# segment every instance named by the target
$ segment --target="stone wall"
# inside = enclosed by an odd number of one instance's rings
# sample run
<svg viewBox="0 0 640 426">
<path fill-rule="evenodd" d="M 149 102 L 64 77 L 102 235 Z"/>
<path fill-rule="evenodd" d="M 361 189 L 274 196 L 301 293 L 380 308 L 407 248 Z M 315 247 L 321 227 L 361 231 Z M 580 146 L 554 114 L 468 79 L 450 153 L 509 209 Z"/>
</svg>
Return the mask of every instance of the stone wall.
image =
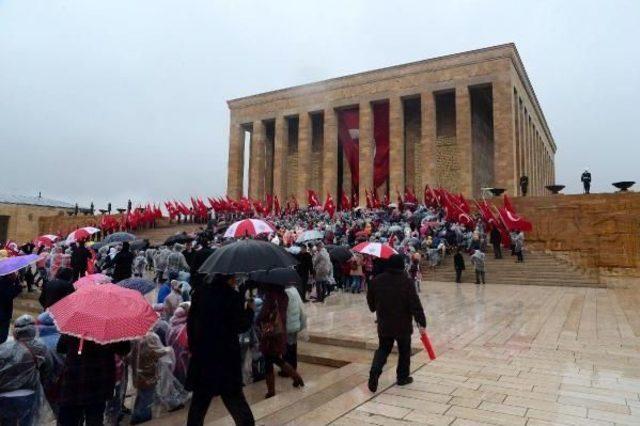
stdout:
<svg viewBox="0 0 640 426">
<path fill-rule="evenodd" d="M 533 248 L 552 252 L 598 276 L 599 280 L 612 286 L 640 285 L 640 192 L 581 195 L 562 195 L 539 197 L 519 197 L 513 199 L 513 204 L 517 211 L 533 223 L 535 229 L 526 235 L 527 244 Z"/>
<path fill-rule="evenodd" d="M 80 227 L 87 226 L 97 226 L 100 222 L 100 216 L 95 216 L 79 214 L 78 216 L 68 216 L 64 215 L 56 216 L 40 217 L 38 221 L 38 230 L 36 231 L 38 235 L 49 234 L 56 234 L 60 232 L 65 235 Z M 115 217 L 120 221 L 120 215 L 116 214 Z"/>
<path fill-rule="evenodd" d="M 459 180 L 460 172 L 460 167 L 458 161 L 458 146 L 456 142 L 456 137 L 441 137 L 436 140 L 436 165 L 435 169 L 436 173 L 435 178 L 436 186 L 441 187 L 448 188 L 451 192 L 456 193 L 460 190 Z"/>
<path fill-rule="evenodd" d="M 8 216 L 7 239 L 22 243 L 30 241 L 39 235 L 39 222 L 42 217 L 65 217 L 66 211 L 71 211 L 71 209 L 67 209 L 56 207 L 50 207 L 14 204 L 0 204 L 0 216 Z M 0 240 L 4 237 L 0 235 Z"/>
</svg>

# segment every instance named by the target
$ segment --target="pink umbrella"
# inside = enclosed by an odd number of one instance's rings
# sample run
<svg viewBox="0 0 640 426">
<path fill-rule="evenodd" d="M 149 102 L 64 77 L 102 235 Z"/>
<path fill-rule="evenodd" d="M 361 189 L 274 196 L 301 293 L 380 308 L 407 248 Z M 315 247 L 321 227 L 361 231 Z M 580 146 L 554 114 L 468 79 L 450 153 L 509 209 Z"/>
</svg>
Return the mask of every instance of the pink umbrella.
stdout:
<svg viewBox="0 0 640 426">
<path fill-rule="evenodd" d="M 52 247 L 53 245 L 59 237 L 55 235 L 47 234 L 40 236 L 34 241 L 34 245 L 39 246 Z"/>
<path fill-rule="evenodd" d="M 364 254 L 372 255 L 379 258 L 386 259 L 397 253 L 393 248 L 388 245 L 380 243 L 374 242 L 364 242 L 357 245 L 352 250 Z"/>
<path fill-rule="evenodd" d="M 85 240 L 95 233 L 100 232 L 100 229 L 98 228 L 88 226 L 86 227 L 80 228 L 70 233 L 67 238 L 66 241 L 67 244 L 70 244 L 74 242 Z"/>
<path fill-rule="evenodd" d="M 74 336 L 80 339 L 79 353 L 81 353 L 84 340 L 89 340 L 102 345 L 141 338 L 148 332 L 158 319 L 158 315 L 142 295 L 137 291 L 128 289 L 112 284 L 104 284 L 93 286 L 84 286 L 57 302 L 48 309 L 58 330 L 63 334 Z"/>
<path fill-rule="evenodd" d="M 84 286 L 89 285 L 111 283 L 112 279 L 108 276 L 100 273 L 95 273 L 97 274 L 92 274 L 84 276 L 80 278 L 75 282 L 73 284 L 76 289 L 78 289 Z"/>
<path fill-rule="evenodd" d="M 224 235 L 225 238 L 239 238 L 247 236 L 253 236 L 261 234 L 275 232 L 275 229 L 272 225 L 265 221 L 257 219 L 246 219 L 234 223 L 228 228 Z"/>
</svg>

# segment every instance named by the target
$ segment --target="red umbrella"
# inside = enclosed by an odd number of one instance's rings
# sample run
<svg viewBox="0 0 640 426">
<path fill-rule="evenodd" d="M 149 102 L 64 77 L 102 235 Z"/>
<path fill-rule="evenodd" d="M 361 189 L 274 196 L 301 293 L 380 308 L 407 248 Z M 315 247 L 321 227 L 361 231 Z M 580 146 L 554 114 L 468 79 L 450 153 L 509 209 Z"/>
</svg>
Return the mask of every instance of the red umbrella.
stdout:
<svg viewBox="0 0 640 426">
<path fill-rule="evenodd" d="M 353 250 L 354 251 L 374 256 L 379 258 L 386 259 L 397 253 L 393 248 L 388 245 L 380 243 L 374 242 L 362 242 L 354 247 Z"/>
<path fill-rule="evenodd" d="M 58 238 L 58 236 L 54 235 L 47 234 L 41 236 L 37 238 L 34 242 L 35 245 L 38 246 L 52 247 L 55 242 Z"/>
<path fill-rule="evenodd" d="M 85 339 L 100 344 L 106 344 L 142 338 L 158 320 L 158 315 L 142 295 L 137 291 L 123 288 L 113 284 L 93 285 L 84 286 L 57 302 L 48 309 L 59 331 L 63 334 L 74 336 L 80 339 L 79 354 L 82 350 L 82 344 Z"/>
<path fill-rule="evenodd" d="M 86 227 L 80 228 L 70 233 L 66 239 L 66 243 L 68 244 L 79 241 L 85 240 L 95 233 L 100 232 L 100 229 L 98 228 L 88 226 Z"/>
<path fill-rule="evenodd" d="M 253 236 L 261 234 L 275 232 L 275 229 L 272 225 L 265 221 L 257 219 L 246 219 L 234 223 L 228 228 L 224 235 L 225 238 L 241 238 L 247 236 Z"/>
</svg>

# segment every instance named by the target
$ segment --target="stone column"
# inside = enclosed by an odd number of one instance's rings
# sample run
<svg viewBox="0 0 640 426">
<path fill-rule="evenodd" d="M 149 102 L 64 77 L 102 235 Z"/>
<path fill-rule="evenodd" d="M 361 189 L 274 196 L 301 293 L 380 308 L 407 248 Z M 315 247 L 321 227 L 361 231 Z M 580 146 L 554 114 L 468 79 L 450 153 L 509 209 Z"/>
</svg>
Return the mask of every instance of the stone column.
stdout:
<svg viewBox="0 0 640 426">
<path fill-rule="evenodd" d="M 404 128 L 403 106 L 401 97 L 391 97 L 389 100 L 389 128 L 390 142 L 389 165 L 390 170 L 389 189 L 390 199 L 395 198 L 397 191 L 404 195 L 405 181 L 405 151 Z"/>
<path fill-rule="evenodd" d="M 374 158 L 373 123 L 373 116 L 371 103 L 367 101 L 360 103 L 359 108 L 359 185 L 358 189 L 359 199 L 359 205 L 366 206 L 366 190 L 374 190 L 373 169 Z"/>
<path fill-rule="evenodd" d="M 516 173 L 516 164 L 514 130 L 514 114 L 512 98 L 513 89 L 509 77 L 501 77 L 492 83 L 494 139 L 494 186 L 505 188 L 508 193 L 512 195 L 518 193 Z"/>
<path fill-rule="evenodd" d="M 331 193 L 335 197 L 337 189 L 337 173 L 338 169 L 337 158 L 338 145 L 337 128 L 337 120 L 336 113 L 333 107 L 329 106 L 324 110 L 324 126 L 323 159 L 322 163 L 323 171 L 322 194 L 319 195 L 324 199 L 327 193 Z"/>
<path fill-rule="evenodd" d="M 264 124 L 261 120 L 253 121 L 253 129 L 251 135 L 251 148 L 250 169 L 249 198 L 262 200 L 264 197 L 265 171 L 265 128 Z"/>
<path fill-rule="evenodd" d="M 297 188 L 296 196 L 300 203 L 304 200 L 307 200 L 307 190 L 311 188 L 311 129 L 312 131 L 310 116 L 306 111 L 299 114 L 298 139 L 298 165 Z"/>
<path fill-rule="evenodd" d="M 467 84 L 456 85 L 455 92 L 456 124 L 456 140 L 458 155 L 458 163 L 459 167 L 458 174 L 458 187 L 449 189 L 455 192 L 461 192 L 467 197 L 473 197 L 473 177 L 472 166 L 473 162 L 471 117 L 470 94 Z"/>
<path fill-rule="evenodd" d="M 227 185 L 227 194 L 234 199 L 241 197 L 243 192 L 244 158 L 244 130 L 240 124 L 235 123 L 232 121 L 230 125 L 229 146 L 228 176 Z"/>
<path fill-rule="evenodd" d="M 421 188 L 416 188 L 416 191 L 422 191 L 428 183 L 432 188 L 436 186 L 436 135 L 435 112 L 435 103 L 433 93 L 429 91 L 421 94 L 421 147 L 422 151 L 420 164 L 422 169 L 421 177 L 422 176 Z"/>
<path fill-rule="evenodd" d="M 276 117 L 275 125 L 274 146 L 274 167 L 273 174 L 274 178 L 273 191 L 274 196 L 277 196 L 282 206 L 284 201 L 287 198 L 284 185 L 286 177 L 285 169 L 288 137 L 288 122 L 285 117 L 280 115 Z"/>
</svg>

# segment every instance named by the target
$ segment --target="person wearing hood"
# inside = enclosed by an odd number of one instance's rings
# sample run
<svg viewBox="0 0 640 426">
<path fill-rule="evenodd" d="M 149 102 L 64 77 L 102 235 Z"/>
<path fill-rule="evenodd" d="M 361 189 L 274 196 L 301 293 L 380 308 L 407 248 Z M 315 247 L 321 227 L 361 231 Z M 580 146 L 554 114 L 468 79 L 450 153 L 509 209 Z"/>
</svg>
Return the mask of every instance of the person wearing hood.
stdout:
<svg viewBox="0 0 640 426">
<path fill-rule="evenodd" d="M 176 360 L 174 371 L 175 377 L 184 385 L 186 381 L 187 372 L 190 359 L 187 330 L 186 326 L 189 307 L 189 302 L 183 302 L 175 311 L 170 321 L 170 328 L 167 339 L 167 345 L 173 348 Z"/>
<path fill-rule="evenodd" d="M 154 280 L 155 282 L 160 283 L 163 281 L 167 267 L 167 261 L 168 257 L 171 252 L 166 246 L 161 246 L 154 256 L 153 261 L 154 269 L 156 273 Z"/>
<path fill-rule="evenodd" d="M 166 320 L 162 319 L 162 317 L 164 310 L 164 303 L 156 303 L 152 305 L 154 310 L 160 317 L 151 330 L 158 335 L 163 345 L 167 347 L 167 337 L 169 333 L 170 329 L 170 325 Z"/>
<path fill-rule="evenodd" d="M 183 302 L 182 293 L 181 283 L 176 280 L 171 280 L 171 291 L 169 295 L 163 300 L 164 306 L 164 311 L 162 315 L 163 319 L 167 321 L 171 319 L 179 305 Z"/>
<path fill-rule="evenodd" d="M 29 315 L 22 315 L 14 321 L 13 340 L 0 345 L 0 424 L 16 424 L 28 426 L 39 424 L 38 417 L 41 407 L 44 402 L 41 381 L 45 381 L 50 373 L 52 364 L 50 353 L 44 343 L 36 337 L 36 326 L 34 318 Z"/>
<path fill-rule="evenodd" d="M 22 292 L 22 287 L 15 273 L 14 273 L 3 276 L 0 276 L 0 344 L 5 342 L 7 340 L 10 326 L 10 322 L 13 314 L 13 307 L 14 299 Z"/>
<path fill-rule="evenodd" d="M 475 250 L 473 255 L 470 258 L 471 263 L 474 265 L 476 281 L 475 284 L 481 284 L 479 283 L 485 284 L 485 254 L 479 250 Z"/>
<path fill-rule="evenodd" d="M 113 259 L 114 268 L 113 277 L 113 282 L 116 283 L 132 276 L 132 266 L 134 258 L 133 254 L 130 250 L 130 243 L 126 241 L 122 243 L 122 249 L 117 253 Z"/>
<path fill-rule="evenodd" d="M 389 258 L 385 271 L 374 278 L 367 292 L 367 301 L 370 311 L 376 313 L 379 344 L 373 359 L 368 384 L 369 389 L 373 392 L 377 391 L 379 377 L 395 342 L 398 347 L 398 362 L 396 370 L 397 384 L 401 386 L 414 382 L 410 375 L 411 337 L 413 330 L 412 320 L 416 321 L 421 329 L 426 328 L 426 319 L 422 305 L 415 288 L 404 267 L 404 262 L 401 255 L 395 254 Z"/>
<path fill-rule="evenodd" d="M 63 371 L 64 361 L 64 357 L 56 351 L 57 344 L 61 335 L 54 323 L 53 319 L 48 312 L 43 312 L 38 316 L 36 325 L 38 336 L 47 348 L 51 357 L 52 364 L 51 371 L 47 380 L 42 381 L 44 393 L 54 414 L 58 414 L 58 404 L 57 397 L 59 389 L 59 380 Z"/>
<path fill-rule="evenodd" d="M 159 378 L 158 373 L 158 362 L 160 358 L 170 353 L 171 349 L 162 345 L 159 337 L 154 333 L 150 331 L 141 339 L 134 344 L 131 356 L 132 380 L 137 392 L 130 424 L 137 424 L 152 420 L 152 408 L 154 399 L 154 395 Z"/>
<path fill-rule="evenodd" d="M 55 278 L 43 284 L 40 296 L 39 297 L 39 301 L 41 305 L 45 310 L 63 298 L 75 291 L 75 289 L 72 283 L 73 271 L 69 268 L 60 268 L 57 273 Z"/>
<path fill-rule="evenodd" d="M 139 252 L 138 252 L 134 259 L 133 263 L 134 275 L 136 277 L 142 277 L 146 267 L 146 262 L 145 251 L 143 250 Z"/>
</svg>

